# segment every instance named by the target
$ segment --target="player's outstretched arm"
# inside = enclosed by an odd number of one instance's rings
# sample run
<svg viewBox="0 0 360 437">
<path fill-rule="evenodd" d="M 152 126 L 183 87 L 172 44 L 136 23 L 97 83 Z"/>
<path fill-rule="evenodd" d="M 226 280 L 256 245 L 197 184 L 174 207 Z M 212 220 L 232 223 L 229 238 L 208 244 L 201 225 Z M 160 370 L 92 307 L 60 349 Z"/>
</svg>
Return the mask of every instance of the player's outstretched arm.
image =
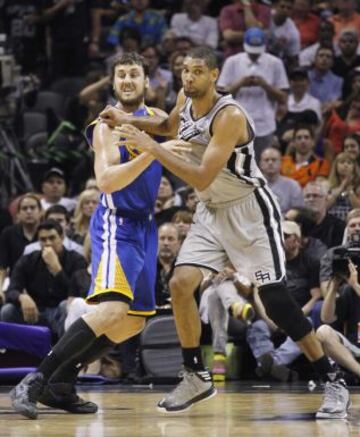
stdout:
<svg viewBox="0 0 360 437">
<path fill-rule="evenodd" d="M 132 147 L 136 147 L 144 151 L 148 151 L 157 159 L 169 170 L 182 179 L 188 184 L 200 191 L 205 190 L 214 180 L 229 159 L 236 145 L 244 143 L 248 141 L 248 134 L 246 118 L 240 110 L 234 106 L 228 106 L 221 111 L 215 118 L 213 126 L 213 136 L 203 156 L 202 162 L 198 165 L 186 161 L 178 158 L 164 149 L 161 145 L 133 126 L 125 125 L 119 128 L 118 132 L 120 136 L 125 138 L 125 143 Z M 183 144 L 183 140 L 178 143 Z"/>
<path fill-rule="evenodd" d="M 175 137 L 176 135 L 179 123 L 179 112 L 185 101 L 185 97 L 182 91 L 180 91 L 178 96 L 176 105 L 169 115 L 157 108 L 151 108 L 155 115 L 151 116 L 134 116 L 123 111 L 119 108 L 108 106 L 100 113 L 100 118 L 111 127 L 120 126 L 124 124 L 130 124 L 151 134 L 164 136 Z"/>
<path fill-rule="evenodd" d="M 117 144 L 117 138 L 113 136 L 113 130 L 104 123 L 99 123 L 94 130 L 94 137 L 93 146 L 95 153 L 95 163 L 94 165 L 96 180 L 100 190 L 105 193 L 109 194 L 125 187 L 134 181 L 151 163 L 155 158 L 148 153 L 143 153 L 136 158 L 126 163 L 120 163 L 120 153 Z"/>
</svg>

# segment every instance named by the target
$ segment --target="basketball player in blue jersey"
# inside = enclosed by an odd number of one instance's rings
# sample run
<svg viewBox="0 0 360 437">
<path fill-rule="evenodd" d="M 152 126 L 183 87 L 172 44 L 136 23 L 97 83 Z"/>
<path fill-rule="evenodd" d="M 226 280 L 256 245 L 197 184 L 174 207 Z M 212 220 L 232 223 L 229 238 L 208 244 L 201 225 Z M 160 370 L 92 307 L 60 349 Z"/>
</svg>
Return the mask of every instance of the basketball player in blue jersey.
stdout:
<svg viewBox="0 0 360 437">
<path fill-rule="evenodd" d="M 14 409 L 25 416 L 34 419 L 38 414 L 36 402 L 76 413 L 92 413 L 97 411 L 96 404 L 80 399 L 74 391 L 74 381 L 82 365 L 99 358 L 119 343 L 139 333 L 144 327 L 145 317 L 154 314 L 155 304 L 154 293 L 157 251 L 157 230 L 154 218 L 154 208 L 162 172 L 160 165 L 149 152 L 141 152 L 123 146 L 113 134 L 113 129 L 99 119 L 90 125 L 85 133 L 95 153 L 95 175 L 99 187 L 102 192 L 100 202 L 91 220 L 90 231 L 92 247 L 92 283 L 86 302 L 98 304 L 96 310 L 76 320 L 39 366 L 37 372 L 28 375 L 10 392 Z M 123 111 L 135 115 L 164 117 L 160 110 L 147 108 L 144 104 L 144 95 L 149 82 L 147 67 L 142 57 L 133 52 L 122 56 L 113 65 L 113 87 Z M 169 143 L 169 150 L 176 152 L 182 151 Z"/>
<path fill-rule="evenodd" d="M 315 335 L 310 324 L 286 288 L 285 263 L 279 207 L 255 162 L 253 141 L 255 134 L 254 124 L 243 108 L 230 96 L 222 96 L 217 93 L 215 85 L 219 74 L 216 57 L 211 49 L 199 47 L 192 50 L 186 56 L 182 73 L 183 89 L 179 94 L 177 104 L 166 120 L 161 122 L 147 117 L 136 118 L 107 107 L 100 115 L 110 125 L 122 125 L 117 130 L 120 136 L 126 138 L 125 144 L 150 153 L 168 169 L 196 189 L 200 199 L 192 226 L 181 248 L 170 284 L 173 308 L 178 333 L 182 347 L 185 370 L 182 382 L 157 405 L 160 411 L 173 413 L 186 410 L 196 403 L 212 397 L 216 392 L 209 373 L 203 366 L 200 348 L 200 320 L 193 294 L 207 271 L 223 271 L 227 261 L 231 261 L 237 271 L 249 276 L 259 290 L 259 294 L 268 316 L 299 345 L 318 373 L 326 381 L 324 398 L 316 418 L 345 418 L 350 403 L 349 394 L 344 382 L 338 378 Z M 177 136 L 175 143 L 181 144 L 189 140 L 193 146 L 186 162 L 171 155 L 139 128 L 153 134 Z M 241 279 L 238 286 L 250 292 L 251 286 Z"/>
</svg>

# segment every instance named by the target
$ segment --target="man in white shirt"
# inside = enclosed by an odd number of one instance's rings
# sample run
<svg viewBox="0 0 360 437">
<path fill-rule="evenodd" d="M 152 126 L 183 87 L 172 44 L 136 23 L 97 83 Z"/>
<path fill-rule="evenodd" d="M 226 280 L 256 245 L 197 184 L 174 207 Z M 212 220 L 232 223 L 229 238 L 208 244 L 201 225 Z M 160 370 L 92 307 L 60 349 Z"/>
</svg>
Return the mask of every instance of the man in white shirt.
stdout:
<svg viewBox="0 0 360 437">
<path fill-rule="evenodd" d="M 271 146 L 276 125 L 275 120 L 277 103 L 286 103 L 289 84 L 283 62 L 275 56 L 265 52 L 266 48 L 265 32 L 258 28 L 249 28 L 244 35 L 244 46 L 245 52 L 234 55 L 226 59 L 218 81 L 218 87 L 234 95 L 235 99 L 242 105 L 255 122 L 256 133 L 255 144 L 256 159 L 259 160 L 262 150 Z"/>
<path fill-rule="evenodd" d="M 42 185 L 41 187 L 43 196 L 41 200 L 41 205 L 44 211 L 54 205 L 59 204 L 65 207 L 68 212 L 72 212 L 76 206 L 76 200 L 70 198 L 64 197 L 66 190 L 65 174 L 61 169 L 53 167 L 44 174 Z"/>
<path fill-rule="evenodd" d="M 280 175 L 281 161 L 281 154 L 279 150 L 272 147 L 270 147 L 262 152 L 260 160 L 260 168 L 267 181 L 269 186 L 275 195 L 279 203 L 283 215 L 290 209 L 304 205 L 302 190 L 298 182 L 290 178 Z"/>
<path fill-rule="evenodd" d="M 288 98 L 288 112 L 297 114 L 306 111 L 310 110 L 316 114 L 319 125 L 322 120 L 321 103 L 318 99 L 310 95 L 308 91 L 309 89 L 309 80 L 307 70 L 299 67 L 295 69 L 289 73 L 290 87 L 290 94 Z"/>
<path fill-rule="evenodd" d="M 277 0 L 273 9 L 270 25 L 269 34 L 269 41 L 268 48 L 269 52 L 279 57 L 285 61 L 289 67 L 296 65 L 301 46 L 300 41 L 300 34 L 294 22 L 290 17 L 293 7 L 293 0 Z"/>
<path fill-rule="evenodd" d="M 184 0 L 184 13 L 177 13 L 173 15 L 170 26 L 172 31 L 178 36 L 188 36 L 195 44 L 208 46 L 212 48 L 216 49 L 218 45 L 218 27 L 216 19 L 203 14 L 205 4 L 203 0 Z"/>
</svg>

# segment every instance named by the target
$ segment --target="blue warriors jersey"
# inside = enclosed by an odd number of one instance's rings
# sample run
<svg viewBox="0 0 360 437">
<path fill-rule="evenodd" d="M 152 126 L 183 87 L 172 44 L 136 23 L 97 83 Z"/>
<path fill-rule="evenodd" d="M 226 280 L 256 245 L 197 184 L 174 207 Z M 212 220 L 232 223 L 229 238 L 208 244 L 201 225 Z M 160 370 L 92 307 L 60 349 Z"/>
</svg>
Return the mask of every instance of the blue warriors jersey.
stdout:
<svg viewBox="0 0 360 437">
<path fill-rule="evenodd" d="M 121 300 L 129 303 L 130 307 L 129 314 L 143 316 L 155 314 L 155 289 L 157 250 L 157 227 L 154 218 L 154 208 L 162 172 L 161 165 L 155 160 L 129 185 L 111 194 L 102 193 L 99 204 L 91 219 L 90 230 L 92 257 L 92 282 L 87 298 L 87 303 L 95 303 L 105 300 Z M 137 157 L 139 153 L 120 144 L 120 163 L 128 162 Z M 87 140 L 92 146 L 93 132 L 97 120 L 86 129 Z M 152 115 L 148 108 L 140 108 L 134 115 Z"/>
<path fill-rule="evenodd" d="M 122 212 L 128 216 L 136 217 L 148 215 L 153 213 L 155 203 L 160 183 L 162 170 L 159 161 L 153 161 L 151 165 L 130 184 L 122 189 L 111 194 L 102 193 L 100 200 L 103 206 L 110 208 L 115 208 Z M 121 144 L 119 148 L 120 156 L 120 162 L 123 163 L 130 161 L 140 154 L 136 150 L 130 149 Z M 93 137 L 93 131 L 97 122 L 97 120 L 87 127 L 86 132 L 87 141 L 92 145 Z M 142 107 L 136 111 L 133 115 L 138 116 L 150 116 L 154 113 L 147 107 Z"/>
</svg>

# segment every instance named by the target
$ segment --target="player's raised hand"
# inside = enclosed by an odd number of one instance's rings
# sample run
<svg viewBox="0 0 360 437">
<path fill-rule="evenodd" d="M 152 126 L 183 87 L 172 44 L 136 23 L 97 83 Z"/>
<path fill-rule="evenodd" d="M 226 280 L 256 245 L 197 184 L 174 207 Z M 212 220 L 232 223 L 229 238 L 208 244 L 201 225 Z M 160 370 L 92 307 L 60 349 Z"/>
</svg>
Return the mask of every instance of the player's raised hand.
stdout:
<svg viewBox="0 0 360 437">
<path fill-rule="evenodd" d="M 125 122 L 126 114 L 122 109 L 109 105 L 107 105 L 103 111 L 99 114 L 100 119 L 112 128 L 113 128 L 122 124 Z"/>
</svg>

